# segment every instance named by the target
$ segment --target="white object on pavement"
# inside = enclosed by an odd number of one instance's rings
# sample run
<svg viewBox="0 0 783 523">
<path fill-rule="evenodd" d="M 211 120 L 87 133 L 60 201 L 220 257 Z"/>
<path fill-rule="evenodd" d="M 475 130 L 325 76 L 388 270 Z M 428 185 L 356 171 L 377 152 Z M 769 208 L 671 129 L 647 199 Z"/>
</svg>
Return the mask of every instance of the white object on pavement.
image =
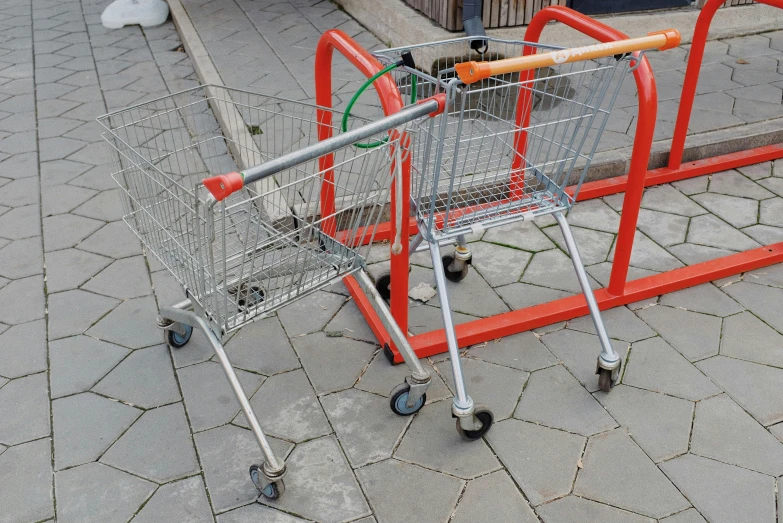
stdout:
<svg viewBox="0 0 783 523">
<path fill-rule="evenodd" d="M 421 281 L 418 285 L 409 290 L 409 298 L 426 303 L 428 301 L 435 296 L 437 292 L 434 287 Z"/>
<path fill-rule="evenodd" d="M 101 21 L 104 27 L 111 29 L 116 29 L 121 28 L 126 25 L 140 25 L 143 27 L 149 27 L 159 25 L 163 23 L 167 20 L 169 12 L 169 8 L 166 2 L 162 0 L 116 0 L 106 7 L 101 16 Z"/>
</svg>

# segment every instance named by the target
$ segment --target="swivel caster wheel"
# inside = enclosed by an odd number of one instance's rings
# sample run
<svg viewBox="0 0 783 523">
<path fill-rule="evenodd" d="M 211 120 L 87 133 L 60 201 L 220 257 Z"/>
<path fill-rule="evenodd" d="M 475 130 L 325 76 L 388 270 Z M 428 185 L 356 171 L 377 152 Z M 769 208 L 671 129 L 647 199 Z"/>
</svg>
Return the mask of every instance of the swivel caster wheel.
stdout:
<svg viewBox="0 0 783 523">
<path fill-rule="evenodd" d="M 173 348 L 180 348 L 185 346 L 191 338 L 193 331 L 193 327 L 189 325 L 183 325 L 185 331 L 184 335 L 171 329 L 165 329 L 164 336 L 166 343 Z"/>
<path fill-rule="evenodd" d="M 417 412 L 423 407 L 426 402 L 426 393 L 421 396 L 414 404 L 413 406 L 409 407 L 407 405 L 410 389 L 409 383 L 404 383 L 397 386 L 392 390 L 390 400 L 390 407 L 395 414 L 402 416 L 408 416 Z"/>
<path fill-rule="evenodd" d="M 608 393 L 614 385 L 614 381 L 613 375 L 614 371 L 606 369 L 600 368 L 597 373 L 599 377 L 598 381 L 599 389 L 603 392 Z"/>
<path fill-rule="evenodd" d="M 450 271 L 449 267 L 450 267 L 454 260 L 454 256 L 450 255 L 444 255 L 442 258 L 442 262 L 444 269 L 445 275 L 448 280 L 454 282 L 458 282 L 464 279 L 468 274 L 469 270 L 470 260 L 465 261 L 462 266 L 461 270 L 455 271 Z"/>
<path fill-rule="evenodd" d="M 263 482 L 263 474 L 260 465 L 252 465 L 249 471 L 251 479 L 260 494 L 266 498 L 272 500 L 278 499 L 285 492 L 285 486 L 282 479 L 269 483 Z"/>
<path fill-rule="evenodd" d="M 459 417 L 456 421 L 456 427 L 457 431 L 462 438 L 468 441 L 473 441 L 479 439 L 489 431 L 494 420 L 494 417 L 491 411 L 487 407 L 476 405 L 473 415 L 481 422 L 481 428 L 474 430 L 466 430 L 462 428 Z"/>
</svg>

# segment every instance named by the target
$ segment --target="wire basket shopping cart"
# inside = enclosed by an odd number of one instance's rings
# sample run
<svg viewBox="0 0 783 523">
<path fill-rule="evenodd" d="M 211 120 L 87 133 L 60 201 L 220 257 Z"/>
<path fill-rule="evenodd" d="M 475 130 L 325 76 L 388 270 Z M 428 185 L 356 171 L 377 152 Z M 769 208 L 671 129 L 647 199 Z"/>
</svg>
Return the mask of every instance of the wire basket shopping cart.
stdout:
<svg viewBox="0 0 783 523">
<path fill-rule="evenodd" d="M 642 59 L 637 51 L 656 48 L 666 49 L 679 45 L 679 34 L 671 29 L 641 38 L 571 49 L 485 37 L 481 55 L 469 46 L 477 38 L 465 38 L 374 52 L 387 73 L 391 73 L 403 99 L 412 101 L 438 93 L 446 94 L 446 110 L 438 117 L 421 123 L 413 150 L 411 203 L 419 231 L 410 243 L 410 254 L 429 245 L 456 389 L 452 409 L 459 433 L 467 439 L 479 439 L 490 427 L 494 418 L 488 408 L 475 405 L 466 390 L 445 281 L 459 281 L 467 275 L 472 255 L 465 235 L 504 224 L 551 214 L 559 224 L 602 346 L 597 365 L 600 389 L 608 391 L 618 376 L 622 360 L 610 344 L 574 239 L 564 215 L 573 205 L 625 77 Z M 386 274 L 375 281 L 379 292 L 388 296 L 392 277 Z M 440 244 L 457 242 L 454 253 L 441 256 Z"/>
<path fill-rule="evenodd" d="M 342 116 L 331 109 L 215 86 L 202 86 L 99 117 L 117 164 L 113 177 L 121 189 L 126 224 L 182 285 L 187 299 L 175 305 L 161 308 L 159 321 L 169 345 L 179 349 L 189 342 L 194 326 L 202 330 L 217 356 L 264 455 L 264 464 L 251 466 L 250 477 L 263 495 L 274 500 L 283 492 L 284 463 L 275 456 L 221 344 L 227 335 L 250 322 L 347 276 L 355 275 L 369 294 L 376 290 L 363 270 L 377 224 L 388 219 L 393 182 L 409 152 L 408 126 L 443 107 L 437 99 L 409 108 L 391 116 L 332 137 L 332 121 Z M 375 292 L 375 302 L 398 346 L 407 353 L 413 373 L 392 392 L 400 410 L 413 413 L 423 405 L 429 377 L 391 317 L 381 297 Z M 254 166 L 237 173 L 238 164 Z M 372 141 L 375 147 L 360 147 Z"/>
</svg>

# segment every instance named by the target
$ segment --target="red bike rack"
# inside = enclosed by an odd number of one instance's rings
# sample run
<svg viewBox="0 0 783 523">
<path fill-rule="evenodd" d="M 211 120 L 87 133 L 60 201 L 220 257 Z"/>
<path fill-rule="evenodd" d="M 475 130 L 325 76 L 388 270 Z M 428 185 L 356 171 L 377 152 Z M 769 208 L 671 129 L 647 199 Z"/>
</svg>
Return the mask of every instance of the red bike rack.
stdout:
<svg viewBox="0 0 783 523">
<path fill-rule="evenodd" d="M 578 196 L 579 201 L 625 192 L 622 212 L 609 285 L 594 292 L 599 307 L 604 310 L 774 264 L 783 262 L 783 242 L 720 258 L 631 281 L 627 279 L 632 248 L 644 188 L 766 161 L 783 158 L 783 144 L 770 145 L 682 164 L 685 141 L 709 27 L 715 13 L 724 0 L 707 0 L 697 21 L 686 73 L 668 167 L 647 171 L 657 113 L 657 96 L 653 72 L 645 57 L 634 72 L 639 98 L 638 122 L 628 175 L 583 184 Z M 577 295 L 457 325 L 456 334 L 462 347 L 510 335 L 589 314 L 583 295 Z M 316 98 L 319 105 L 331 106 L 331 49 L 336 47 L 368 77 L 381 69 L 380 64 L 344 33 L 334 30 L 325 33 L 316 53 Z M 608 41 L 628 38 L 624 34 L 596 20 L 561 6 L 552 6 L 539 11 L 530 23 L 525 36 L 525 41 L 538 42 L 544 28 L 549 21 L 561 22 L 599 41 Z M 405 333 L 408 322 L 408 254 L 406 246 L 404 252 L 392 257 L 392 313 Z M 389 337 L 367 298 L 352 278 L 346 278 L 345 283 L 381 344 L 389 346 Z M 409 341 L 420 358 L 446 352 L 445 333 L 440 329 L 409 337 Z M 391 77 L 375 85 L 386 115 L 397 110 L 403 103 Z M 392 222 L 377 228 L 375 239 L 387 239 L 393 235 Z M 393 347 L 386 353 L 395 364 L 403 360 Z M 414 221 L 404 222 L 403 235 L 416 230 Z M 783 0 L 758 0 L 769 5 L 783 9 Z M 408 194 L 410 180 L 404 180 L 404 194 Z"/>
</svg>

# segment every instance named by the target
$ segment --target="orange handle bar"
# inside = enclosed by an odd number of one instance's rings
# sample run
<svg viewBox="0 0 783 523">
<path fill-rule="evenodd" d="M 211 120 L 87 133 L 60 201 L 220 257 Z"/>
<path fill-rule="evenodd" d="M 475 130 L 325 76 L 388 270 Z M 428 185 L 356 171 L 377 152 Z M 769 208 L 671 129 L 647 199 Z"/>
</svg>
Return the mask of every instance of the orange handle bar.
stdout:
<svg viewBox="0 0 783 523">
<path fill-rule="evenodd" d="M 675 28 L 651 33 L 644 37 L 634 38 L 548 52 L 498 60 L 481 62 L 471 61 L 456 64 L 455 68 L 460 80 L 466 84 L 470 84 L 492 76 L 535 69 L 555 65 L 624 54 L 632 52 L 653 49 L 664 50 L 679 46 L 680 40 L 680 34 Z"/>
</svg>

